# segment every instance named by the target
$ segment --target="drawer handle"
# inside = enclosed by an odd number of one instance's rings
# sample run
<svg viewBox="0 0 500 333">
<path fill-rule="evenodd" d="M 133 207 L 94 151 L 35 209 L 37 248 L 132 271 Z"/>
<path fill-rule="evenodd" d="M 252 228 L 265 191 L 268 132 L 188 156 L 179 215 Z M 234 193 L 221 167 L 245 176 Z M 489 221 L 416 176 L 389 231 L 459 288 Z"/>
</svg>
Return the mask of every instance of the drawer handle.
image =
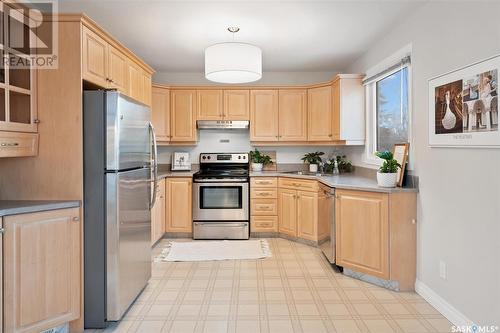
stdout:
<svg viewBox="0 0 500 333">
<path fill-rule="evenodd" d="M 271 194 L 267 192 L 266 192 L 258 192 L 257 195 L 262 196 L 267 196 Z"/>
<path fill-rule="evenodd" d="M 8 147 L 19 146 L 19 143 L 15 142 L 13 143 L 1 143 L 1 146 L 4 147 Z"/>
<path fill-rule="evenodd" d="M 269 181 L 256 181 L 256 183 L 261 184 L 271 184 L 271 182 Z"/>
<path fill-rule="evenodd" d="M 259 223 L 259 227 L 260 226 L 264 227 L 271 226 L 271 223 L 264 222 L 260 222 L 262 223 Z"/>
<path fill-rule="evenodd" d="M 271 206 L 267 205 L 263 206 L 264 205 L 259 205 L 258 208 L 264 210 L 270 210 L 272 209 Z"/>
<path fill-rule="evenodd" d="M 77 222 L 81 219 L 77 216 L 76 216 L 71 219 L 75 222 Z"/>
<path fill-rule="evenodd" d="M 294 183 L 291 185 L 300 187 L 302 184 L 298 183 Z"/>
</svg>

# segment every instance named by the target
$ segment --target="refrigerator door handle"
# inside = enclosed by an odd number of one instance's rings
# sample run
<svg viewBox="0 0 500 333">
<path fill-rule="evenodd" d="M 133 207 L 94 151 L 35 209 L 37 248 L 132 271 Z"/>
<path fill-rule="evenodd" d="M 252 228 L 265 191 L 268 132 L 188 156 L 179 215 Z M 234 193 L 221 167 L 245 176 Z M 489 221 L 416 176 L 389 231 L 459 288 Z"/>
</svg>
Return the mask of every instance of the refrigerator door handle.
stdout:
<svg viewBox="0 0 500 333">
<path fill-rule="evenodd" d="M 149 122 L 149 128 L 151 133 L 152 141 L 152 158 L 153 184 L 153 188 L 152 195 L 150 203 L 150 207 L 151 209 L 154 205 L 156 201 L 157 194 L 158 180 L 158 166 L 157 155 L 158 157 L 157 150 L 157 144 L 155 132 L 154 128 L 151 122 Z"/>
</svg>

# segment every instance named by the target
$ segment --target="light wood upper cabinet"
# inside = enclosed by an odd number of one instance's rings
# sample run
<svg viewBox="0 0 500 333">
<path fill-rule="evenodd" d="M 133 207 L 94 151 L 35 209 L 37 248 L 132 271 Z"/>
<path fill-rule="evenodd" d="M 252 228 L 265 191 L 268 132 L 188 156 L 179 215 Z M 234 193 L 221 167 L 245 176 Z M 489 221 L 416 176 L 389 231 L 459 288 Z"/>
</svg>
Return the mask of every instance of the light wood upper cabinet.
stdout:
<svg viewBox="0 0 500 333">
<path fill-rule="evenodd" d="M 197 140 L 196 121 L 196 90 L 172 90 L 170 98 L 171 130 L 171 141 L 176 142 L 194 142 Z"/>
<path fill-rule="evenodd" d="M 110 88 L 119 90 L 121 93 L 128 94 L 128 68 L 127 57 L 120 51 L 113 47 L 114 46 L 109 45 L 108 60 L 108 64 L 109 74 L 108 72 L 109 86 Z"/>
<path fill-rule="evenodd" d="M 128 92 L 130 97 L 134 99 L 139 101 L 143 98 L 144 92 L 144 83 L 141 69 L 138 65 L 131 61 L 129 61 L 128 66 L 128 79 L 129 85 Z"/>
<path fill-rule="evenodd" d="M 250 95 L 250 137 L 251 141 L 278 141 L 279 129 L 278 121 L 279 119 L 279 109 L 278 90 L 251 90 Z"/>
<path fill-rule="evenodd" d="M 142 83 L 143 85 L 142 90 L 143 94 L 141 99 L 139 100 L 142 102 L 146 105 L 149 106 L 151 105 L 152 93 L 152 79 L 150 74 L 142 70 Z"/>
<path fill-rule="evenodd" d="M 250 104 L 250 90 L 224 90 L 223 97 L 224 95 L 224 120 L 249 120 L 250 118 L 249 112 Z"/>
<path fill-rule="evenodd" d="M 156 135 L 157 142 L 169 142 L 170 140 L 170 90 L 166 88 L 160 87 L 152 87 L 152 102 L 151 111 L 152 123 L 154 127 Z"/>
<path fill-rule="evenodd" d="M 40 332 L 65 323 L 80 317 L 80 278 L 81 274 L 80 219 L 79 208 L 8 216 L 3 219 L 5 231 L 3 236 L 4 298 L 4 332 Z"/>
<path fill-rule="evenodd" d="M 106 88 L 108 85 L 108 43 L 102 38 L 100 36 L 84 26 L 83 29 L 83 43 L 82 47 L 83 55 L 83 64 L 82 68 L 83 72 L 83 78 L 88 81 Z"/>
<path fill-rule="evenodd" d="M 332 90 L 330 86 L 308 89 L 308 141 L 333 141 L 332 116 Z"/>
<path fill-rule="evenodd" d="M 389 227 L 388 204 L 388 194 L 382 193 L 343 190 L 336 191 L 336 261 L 337 265 L 354 269 L 354 270 L 366 273 L 385 279 L 389 279 Z"/>
<path fill-rule="evenodd" d="M 192 232 L 192 178 L 180 178 L 174 177 L 172 178 L 167 178 L 166 183 L 167 210 L 166 212 L 167 216 L 166 223 L 166 232 L 184 232 L 188 233 Z"/>
<path fill-rule="evenodd" d="M 142 67 L 135 57 L 127 55 L 127 49 L 120 49 L 119 46 L 115 47 L 116 43 L 113 43 L 107 39 L 106 34 L 100 35 L 84 25 L 82 28 L 82 71 L 83 79 L 95 85 L 108 89 L 116 89 L 122 93 L 148 106 L 151 106 L 151 73 Z"/>
<path fill-rule="evenodd" d="M 279 89 L 279 141 L 307 141 L 307 91 L 304 89 Z"/>
<path fill-rule="evenodd" d="M 223 119 L 223 91 L 219 89 L 212 90 L 197 90 L 197 120 L 218 120 Z"/>
<path fill-rule="evenodd" d="M 318 193 L 316 192 L 297 191 L 297 237 L 314 241 L 318 241 Z"/>
<path fill-rule="evenodd" d="M 165 179 L 159 180 L 156 196 L 156 201 L 154 205 L 151 210 L 151 245 L 155 244 L 158 240 L 162 238 L 165 232 L 166 222 L 166 183 Z"/>
<path fill-rule="evenodd" d="M 280 233 L 283 233 L 292 236 L 297 236 L 297 192 L 293 190 L 278 188 L 278 217 L 279 223 L 278 228 Z"/>
</svg>

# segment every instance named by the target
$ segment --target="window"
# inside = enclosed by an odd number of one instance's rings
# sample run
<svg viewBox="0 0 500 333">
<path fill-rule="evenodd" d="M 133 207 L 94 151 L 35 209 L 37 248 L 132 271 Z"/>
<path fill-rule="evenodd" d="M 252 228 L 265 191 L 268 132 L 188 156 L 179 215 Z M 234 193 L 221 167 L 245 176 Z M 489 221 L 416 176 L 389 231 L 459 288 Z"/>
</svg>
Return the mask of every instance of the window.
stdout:
<svg viewBox="0 0 500 333">
<path fill-rule="evenodd" d="M 410 80 L 411 74 L 410 57 L 406 56 L 398 61 L 392 60 L 392 65 L 387 65 L 384 67 L 378 66 L 378 70 L 375 74 L 364 80 L 366 97 L 367 127 L 367 144 L 365 150 L 365 162 L 370 164 L 381 165 L 381 160 L 374 156 L 374 152 L 386 150 L 393 151 L 394 144 L 410 142 L 410 158 L 412 149 L 411 140 L 411 93 Z"/>
<path fill-rule="evenodd" d="M 408 142 L 409 138 L 408 133 L 409 118 L 408 111 L 408 67 L 405 67 L 377 81 L 376 82 L 376 150 L 379 151 L 387 150 L 392 151 L 394 144 Z"/>
</svg>

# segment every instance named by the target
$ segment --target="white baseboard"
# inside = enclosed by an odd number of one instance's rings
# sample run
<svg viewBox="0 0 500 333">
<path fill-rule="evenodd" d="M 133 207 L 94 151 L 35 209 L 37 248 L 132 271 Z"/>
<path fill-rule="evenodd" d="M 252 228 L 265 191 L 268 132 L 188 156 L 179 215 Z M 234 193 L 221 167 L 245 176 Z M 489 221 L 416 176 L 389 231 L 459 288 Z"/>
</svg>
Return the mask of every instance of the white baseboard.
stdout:
<svg viewBox="0 0 500 333">
<path fill-rule="evenodd" d="M 438 311 L 454 325 L 460 327 L 465 326 L 469 326 L 473 325 L 473 321 L 468 318 L 462 313 L 450 304 L 444 299 L 431 289 L 425 284 L 417 279 L 415 283 L 415 291 L 421 296 Z"/>
</svg>

